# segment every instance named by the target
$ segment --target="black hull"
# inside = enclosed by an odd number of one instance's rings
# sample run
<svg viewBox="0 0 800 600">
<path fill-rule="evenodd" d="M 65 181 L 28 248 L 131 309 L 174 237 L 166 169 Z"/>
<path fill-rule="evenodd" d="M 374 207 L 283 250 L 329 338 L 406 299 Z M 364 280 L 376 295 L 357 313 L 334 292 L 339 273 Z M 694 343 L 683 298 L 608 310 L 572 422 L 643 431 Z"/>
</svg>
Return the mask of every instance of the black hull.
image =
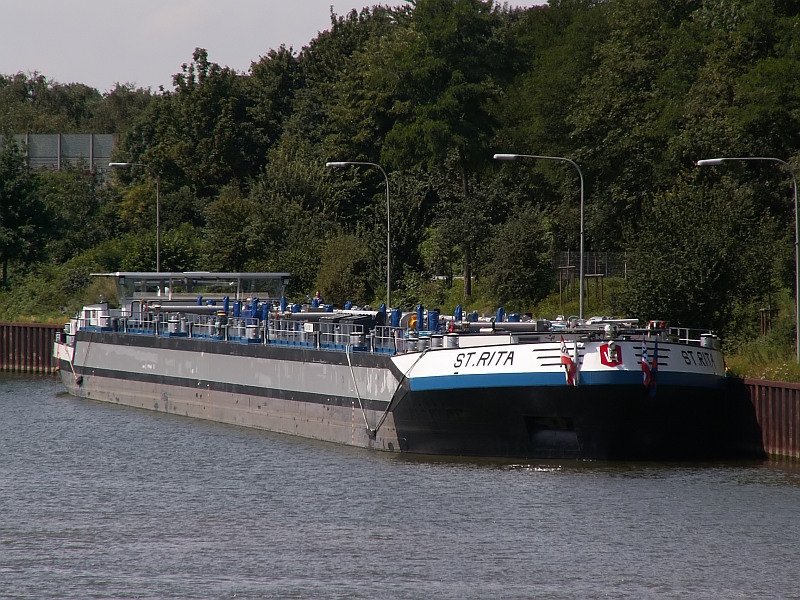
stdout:
<svg viewBox="0 0 800 600">
<path fill-rule="evenodd" d="M 730 386 L 720 390 L 661 386 L 653 399 L 643 388 L 632 386 L 554 387 L 478 389 L 410 392 L 394 407 L 393 414 L 402 449 L 411 453 L 520 458 L 566 458 L 612 460 L 701 460 L 758 457 L 757 426 L 748 403 Z"/>
</svg>

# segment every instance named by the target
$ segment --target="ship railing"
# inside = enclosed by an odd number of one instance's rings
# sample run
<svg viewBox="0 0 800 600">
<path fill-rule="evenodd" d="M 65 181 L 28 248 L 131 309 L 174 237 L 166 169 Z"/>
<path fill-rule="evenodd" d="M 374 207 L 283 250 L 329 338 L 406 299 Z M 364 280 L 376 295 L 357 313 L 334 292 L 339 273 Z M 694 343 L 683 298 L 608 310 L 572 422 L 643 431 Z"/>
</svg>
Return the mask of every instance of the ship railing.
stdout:
<svg viewBox="0 0 800 600">
<path fill-rule="evenodd" d="M 110 330 L 110 317 L 106 316 L 91 317 L 81 317 L 71 320 L 72 327 L 75 331 L 80 330 L 84 330 L 103 331 Z"/>
<path fill-rule="evenodd" d="M 221 324 L 213 319 L 207 318 L 194 320 L 189 322 L 189 329 L 188 333 L 189 337 L 203 339 L 216 340 L 220 340 L 224 339 L 224 329 Z"/>
<path fill-rule="evenodd" d="M 232 341 L 243 343 L 256 343 L 261 341 L 263 328 L 260 320 L 252 317 L 246 318 L 233 318 L 229 320 L 225 331 L 226 339 Z"/>
<path fill-rule="evenodd" d="M 407 352 L 409 348 L 409 342 L 406 336 L 406 329 L 399 327 L 379 326 L 374 329 L 373 340 L 373 348 L 375 352 L 392 354 L 403 353 Z"/>
<path fill-rule="evenodd" d="M 668 332 L 671 338 L 681 343 L 719 349 L 720 345 L 720 341 L 718 336 L 708 329 L 677 327 L 669 327 Z"/>
<path fill-rule="evenodd" d="M 150 335 L 162 337 L 187 337 L 213 340 L 250 341 L 260 341 L 261 337 L 258 319 L 244 319 L 238 318 L 230 319 L 213 316 L 174 313 L 156 314 L 147 313 L 130 317 L 110 317 L 110 326 L 103 331 L 114 331 L 140 335 Z"/>
<path fill-rule="evenodd" d="M 270 319 L 266 322 L 252 317 L 245 318 L 170 312 L 166 313 L 141 312 L 130 316 L 112 316 L 107 313 L 101 314 L 82 315 L 71 323 L 70 332 L 83 328 L 106 332 L 116 332 L 163 337 L 182 337 L 242 343 L 258 343 L 346 351 L 362 351 L 392 354 L 403 353 L 419 349 L 419 339 L 408 337 L 405 328 L 380 326 L 368 333 L 363 324 L 343 321 L 304 321 L 292 319 Z"/>
<path fill-rule="evenodd" d="M 151 315 L 143 315 L 139 317 L 122 318 L 115 328 L 126 333 L 138 335 L 158 335 L 160 322 L 158 318 Z"/>
<path fill-rule="evenodd" d="M 98 331 L 110 331 L 112 324 L 112 318 L 108 310 L 99 308 L 84 308 L 76 319 L 72 319 L 73 327 L 76 331 L 80 329 L 84 329 Z"/>
<path fill-rule="evenodd" d="M 266 342 L 270 344 L 307 347 L 320 349 L 365 351 L 370 349 L 370 342 L 362 324 L 336 322 L 330 323 L 315 321 L 302 321 L 287 319 L 270 319 L 267 328 Z"/>
<path fill-rule="evenodd" d="M 368 344 L 363 325 L 351 323 L 319 323 L 319 347 L 328 349 L 345 350 L 349 347 L 354 350 L 368 350 Z"/>
<path fill-rule="evenodd" d="M 309 346 L 313 344 L 308 338 L 307 333 L 304 329 L 304 322 L 287 319 L 269 319 L 267 329 L 267 334 L 266 339 L 270 344 L 294 346 Z"/>
</svg>

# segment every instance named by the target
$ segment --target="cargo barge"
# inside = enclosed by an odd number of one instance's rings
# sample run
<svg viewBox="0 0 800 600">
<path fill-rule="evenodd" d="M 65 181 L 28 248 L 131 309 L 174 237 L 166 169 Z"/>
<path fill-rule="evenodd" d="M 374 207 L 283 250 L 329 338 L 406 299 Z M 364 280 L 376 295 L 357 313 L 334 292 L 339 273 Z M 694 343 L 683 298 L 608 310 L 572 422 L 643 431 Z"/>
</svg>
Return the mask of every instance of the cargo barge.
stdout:
<svg viewBox="0 0 800 600">
<path fill-rule="evenodd" d="M 488 320 L 461 313 L 444 316 L 433 310 L 409 311 L 352 307 L 336 310 L 315 298 L 303 305 L 287 303 L 284 294 L 288 273 L 170 273 L 116 272 L 95 275 L 116 280 L 120 308 L 103 303 L 86 306 L 57 336 L 53 351 L 68 393 L 84 398 L 391 452 L 521 458 L 660 459 L 707 459 L 731 455 L 735 444 L 732 424 L 726 419 L 727 381 L 719 339 L 712 332 L 670 328 L 663 323 L 605 319 L 543 321 L 499 313 Z"/>
</svg>

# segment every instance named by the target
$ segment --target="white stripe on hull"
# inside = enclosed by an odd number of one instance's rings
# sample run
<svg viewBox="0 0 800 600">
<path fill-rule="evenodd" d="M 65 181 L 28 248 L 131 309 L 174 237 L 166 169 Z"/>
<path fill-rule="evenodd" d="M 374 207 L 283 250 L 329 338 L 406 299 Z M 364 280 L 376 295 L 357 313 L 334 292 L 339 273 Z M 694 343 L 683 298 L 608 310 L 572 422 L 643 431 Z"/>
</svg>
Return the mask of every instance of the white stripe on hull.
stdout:
<svg viewBox="0 0 800 600">
<path fill-rule="evenodd" d="M 389 403 L 399 383 L 389 370 L 354 366 L 352 373 L 348 365 L 261 358 L 182 350 L 143 347 L 80 341 L 75 348 L 74 368 L 84 372 L 99 369 L 131 374 L 134 379 L 137 374 L 152 376 L 177 377 L 189 380 L 214 382 L 321 395 L 349 396 Z M 353 372 L 358 386 L 357 394 L 353 380 Z"/>
</svg>

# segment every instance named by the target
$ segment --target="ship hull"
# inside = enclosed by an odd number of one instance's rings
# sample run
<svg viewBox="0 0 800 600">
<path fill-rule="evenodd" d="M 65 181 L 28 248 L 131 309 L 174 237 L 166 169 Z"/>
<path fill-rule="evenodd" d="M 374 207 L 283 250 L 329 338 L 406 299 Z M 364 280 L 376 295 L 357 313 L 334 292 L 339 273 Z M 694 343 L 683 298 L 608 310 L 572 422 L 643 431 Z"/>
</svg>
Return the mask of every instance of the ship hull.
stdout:
<svg viewBox="0 0 800 600">
<path fill-rule="evenodd" d="M 486 385 L 443 388 L 414 377 L 415 369 L 424 374 L 426 362 L 412 356 L 400 367 L 387 355 L 231 343 L 80 331 L 74 347 L 56 344 L 62 380 L 70 394 L 100 401 L 391 452 L 518 458 L 662 459 L 696 460 L 739 456 L 736 400 L 720 377 L 715 386 L 657 385 L 654 395 L 640 384 L 615 384 L 494 386 Z"/>
<path fill-rule="evenodd" d="M 653 397 L 641 386 L 609 386 L 503 388 L 424 391 L 410 394 L 393 412 L 395 426 L 403 448 L 409 452 L 528 458 L 569 458 L 615 460 L 624 459 L 647 460 L 701 460 L 743 457 L 740 411 L 735 397 L 726 386 L 718 389 L 664 386 Z"/>
<path fill-rule="evenodd" d="M 391 414 L 387 409 L 397 389 L 400 375 L 393 373 L 389 357 L 362 353 L 330 352 L 301 348 L 219 343 L 181 338 L 170 338 L 89 332 L 81 332 L 73 348 L 63 344 L 55 344 L 61 378 L 69 394 L 88 399 L 362 447 L 391 451 L 400 450 Z M 373 435 L 369 432 L 382 420 L 381 427 Z"/>
</svg>

